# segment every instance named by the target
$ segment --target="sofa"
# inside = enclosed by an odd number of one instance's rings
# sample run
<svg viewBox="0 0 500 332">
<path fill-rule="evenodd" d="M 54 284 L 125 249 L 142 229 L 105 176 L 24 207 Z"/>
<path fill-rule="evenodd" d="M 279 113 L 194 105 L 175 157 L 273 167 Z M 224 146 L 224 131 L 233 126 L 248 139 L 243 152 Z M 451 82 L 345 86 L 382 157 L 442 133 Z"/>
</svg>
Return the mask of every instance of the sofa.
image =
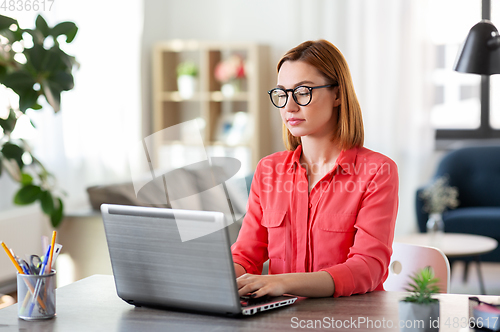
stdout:
<svg viewBox="0 0 500 332">
<path fill-rule="evenodd" d="M 434 176 L 433 180 L 443 176 L 448 176 L 450 185 L 458 188 L 458 193 L 459 206 L 455 209 L 446 211 L 442 214 L 446 232 L 461 233 L 480 235 L 491 237 L 500 242 L 500 146 L 481 146 L 479 147 L 465 147 L 447 153 L 440 162 Z M 420 232 L 426 232 L 426 225 L 429 215 L 423 210 L 424 202 L 419 195 L 425 187 L 417 189 L 416 196 L 416 210 L 418 225 Z M 493 251 L 480 257 L 481 261 L 500 262 L 500 246 Z M 467 262 L 471 258 L 463 258 Z"/>
</svg>

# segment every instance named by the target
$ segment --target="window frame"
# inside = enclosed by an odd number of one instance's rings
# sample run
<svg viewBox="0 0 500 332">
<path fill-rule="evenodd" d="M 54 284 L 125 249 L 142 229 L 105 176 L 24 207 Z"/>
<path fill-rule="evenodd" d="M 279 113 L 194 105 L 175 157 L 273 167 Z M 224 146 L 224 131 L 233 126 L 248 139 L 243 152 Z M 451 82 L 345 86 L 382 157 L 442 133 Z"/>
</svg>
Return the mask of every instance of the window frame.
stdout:
<svg viewBox="0 0 500 332">
<path fill-rule="evenodd" d="M 485 75 L 481 75 L 480 90 L 480 126 L 475 129 L 435 129 L 435 137 L 436 141 L 471 139 L 491 139 L 500 138 L 500 129 L 493 128 L 490 123 L 490 105 L 491 101 L 490 94 L 490 76 Z M 491 0 L 482 0 L 482 19 L 491 20 Z"/>
</svg>

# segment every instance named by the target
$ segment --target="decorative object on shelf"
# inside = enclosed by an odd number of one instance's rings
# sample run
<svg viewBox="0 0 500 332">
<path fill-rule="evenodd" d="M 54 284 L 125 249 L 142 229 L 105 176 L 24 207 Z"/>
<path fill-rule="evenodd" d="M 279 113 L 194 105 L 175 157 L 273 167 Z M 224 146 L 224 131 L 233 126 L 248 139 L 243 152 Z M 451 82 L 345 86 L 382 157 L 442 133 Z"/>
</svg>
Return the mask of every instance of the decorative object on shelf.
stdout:
<svg viewBox="0 0 500 332">
<path fill-rule="evenodd" d="M 430 214 L 427 224 L 427 232 L 431 234 L 439 234 L 444 232 L 444 223 L 442 217 L 442 213 L 448 208 L 454 209 L 459 205 L 458 196 L 458 189 L 455 187 L 448 186 L 448 176 L 443 176 L 438 178 L 429 186 L 422 191 L 421 198 L 425 201 L 424 210 Z"/>
<path fill-rule="evenodd" d="M 249 142 L 252 130 L 252 120 L 249 116 L 247 112 L 243 112 L 238 112 L 232 113 L 224 113 L 220 118 L 218 140 L 229 146 L 245 145 Z"/>
<path fill-rule="evenodd" d="M 66 54 L 59 46 L 62 41 L 59 37 L 64 35 L 67 43 L 71 43 L 77 34 L 78 28 L 73 22 L 62 22 L 50 28 L 41 14 L 37 16 L 34 29 L 21 29 L 17 21 L 9 17 L 0 15 L 0 85 L 3 85 L 5 94 L 14 96 L 18 101 L 9 101 L 5 98 L 6 103 L 7 118 L 0 118 L 0 176 L 4 169 L 13 180 L 19 183 L 21 187 L 14 196 L 14 204 L 25 205 L 40 201 L 42 210 L 45 214 L 49 216 L 53 227 L 58 227 L 62 220 L 64 208 L 62 199 L 58 196 L 66 194 L 61 191 L 57 195 L 57 188 L 55 178 L 31 152 L 29 145 L 25 140 L 12 138 L 11 134 L 19 123 L 18 119 L 25 116 L 28 109 L 39 110 L 43 107 L 38 103 L 39 97 L 43 96 L 56 114 L 60 109 L 61 92 L 71 90 L 74 85 L 72 73 L 74 66 L 78 64 L 73 56 Z"/>
<path fill-rule="evenodd" d="M 416 272 L 411 278 L 414 282 L 409 282 L 408 287 L 410 287 L 405 290 L 412 293 L 410 295 L 399 302 L 399 316 L 400 322 L 407 322 L 401 331 L 439 331 L 439 301 L 431 296 L 439 292 L 439 288 L 437 285 L 439 279 L 434 277 L 432 270 L 427 267 Z"/>
<path fill-rule="evenodd" d="M 194 94 L 197 89 L 197 81 L 198 69 L 195 63 L 191 61 L 185 61 L 180 63 L 177 67 L 177 81 L 178 89 L 180 96 L 184 99 L 190 99 Z"/>
<path fill-rule="evenodd" d="M 241 87 L 242 81 L 245 77 L 246 73 L 245 68 L 245 63 L 242 55 L 234 54 L 226 59 L 220 62 L 216 65 L 214 75 L 217 80 L 222 84 L 221 90 L 222 94 L 226 97 L 232 97 L 236 93 L 241 91 Z"/>
</svg>

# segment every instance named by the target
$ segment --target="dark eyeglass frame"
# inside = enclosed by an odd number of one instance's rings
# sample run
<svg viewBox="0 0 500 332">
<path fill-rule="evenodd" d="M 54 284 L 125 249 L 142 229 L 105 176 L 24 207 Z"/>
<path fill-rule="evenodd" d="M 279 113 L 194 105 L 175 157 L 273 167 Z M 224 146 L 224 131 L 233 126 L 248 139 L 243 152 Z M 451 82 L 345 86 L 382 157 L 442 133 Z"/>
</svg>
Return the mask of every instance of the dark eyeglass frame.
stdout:
<svg viewBox="0 0 500 332">
<path fill-rule="evenodd" d="M 274 106 L 278 108 L 282 108 L 285 107 L 288 101 L 288 92 L 292 92 L 292 97 L 296 104 L 300 106 L 307 106 L 312 100 L 312 91 L 315 89 L 330 87 L 334 87 L 340 85 L 337 83 L 332 83 L 334 84 L 330 84 L 319 86 L 311 87 L 303 85 L 290 89 L 275 88 L 268 91 L 271 101 Z M 309 89 L 310 97 L 308 102 L 304 104 L 300 104 L 297 99 L 295 92 L 295 91 L 300 88 L 305 88 Z M 285 92 L 286 98 L 286 100 L 283 106 L 277 106 L 274 102 L 272 97 L 272 93 L 277 90 L 280 90 Z"/>
</svg>

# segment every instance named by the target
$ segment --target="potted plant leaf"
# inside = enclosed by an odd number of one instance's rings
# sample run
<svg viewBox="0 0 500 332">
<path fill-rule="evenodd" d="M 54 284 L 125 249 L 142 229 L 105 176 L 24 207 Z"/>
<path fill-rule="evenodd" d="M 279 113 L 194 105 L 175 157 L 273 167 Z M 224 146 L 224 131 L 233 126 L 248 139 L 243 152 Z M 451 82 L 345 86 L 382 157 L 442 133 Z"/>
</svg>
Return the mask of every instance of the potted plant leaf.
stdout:
<svg viewBox="0 0 500 332">
<path fill-rule="evenodd" d="M 197 81 L 198 69 L 195 63 L 191 61 L 185 61 L 180 63 L 177 67 L 177 76 L 178 90 L 180 95 L 183 99 L 187 99 L 191 98 L 194 94 L 196 90 L 197 86 Z"/>
<path fill-rule="evenodd" d="M 434 277 L 432 270 L 428 267 L 418 271 L 411 277 L 412 281 L 408 285 L 407 291 L 411 294 L 399 302 L 399 320 L 403 323 L 402 331 L 439 331 L 439 301 L 431 296 L 439 292 L 439 288 L 437 285 L 439 279 Z"/>
<path fill-rule="evenodd" d="M 2 90 L 8 94 L 17 96 L 17 102 L 9 102 L 6 110 L 7 116 L 0 119 L 0 176 L 5 172 L 21 186 L 14 196 L 14 204 L 25 205 L 40 201 L 42 212 L 49 216 L 53 227 L 58 227 L 64 216 L 64 206 L 61 197 L 64 193 L 57 188 L 55 178 L 32 153 L 29 145 L 25 140 L 12 138 L 11 134 L 19 123 L 18 119 L 22 116 L 26 116 L 27 109 L 41 110 L 43 106 L 39 102 L 43 97 L 56 114 L 60 109 L 61 93 L 72 89 L 74 84 L 72 73 L 77 62 L 74 57 L 67 54 L 60 48 L 60 43 L 71 43 L 77 34 L 78 28 L 73 22 L 62 22 L 50 28 L 42 15 L 37 15 L 34 29 L 22 29 L 15 19 L 0 15 L 0 85 L 4 85 Z"/>
</svg>

